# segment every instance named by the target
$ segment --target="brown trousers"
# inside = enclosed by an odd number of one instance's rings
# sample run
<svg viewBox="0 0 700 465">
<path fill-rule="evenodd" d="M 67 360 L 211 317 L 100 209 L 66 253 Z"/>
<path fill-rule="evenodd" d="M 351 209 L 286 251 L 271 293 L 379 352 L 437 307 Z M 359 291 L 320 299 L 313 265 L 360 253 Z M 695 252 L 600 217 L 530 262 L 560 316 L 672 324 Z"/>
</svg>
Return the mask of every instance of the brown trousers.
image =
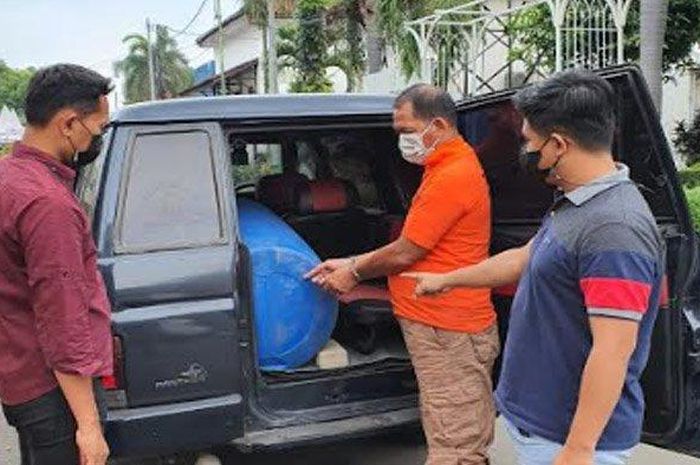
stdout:
<svg viewBox="0 0 700 465">
<path fill-rule="evenodd" d="M 485 465 L 489 463 L 488 452 L 494 436 L 495 409 L 492 392 L 492 369 L 500 348 L 496 324 L 482 333 L 473 334 L 443 330 L 405 319 L 399 318 L 405 341 L 412 360 L 419 386 L 422 423 L 428 446 L 428 457 L 425 465 Z"/>
</svg>

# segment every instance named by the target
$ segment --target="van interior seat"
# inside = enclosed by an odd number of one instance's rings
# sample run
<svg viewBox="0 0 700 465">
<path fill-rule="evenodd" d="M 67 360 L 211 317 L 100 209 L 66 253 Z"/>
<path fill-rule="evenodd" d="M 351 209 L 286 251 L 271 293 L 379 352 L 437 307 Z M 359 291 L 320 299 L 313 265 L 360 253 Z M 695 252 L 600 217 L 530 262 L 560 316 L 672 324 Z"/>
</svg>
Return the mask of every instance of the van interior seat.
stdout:
<svg viewBox="0 0 700 465">
<path fill-rule="evenodd" d="M 265 176 L 260 179 L 256 187 L 256 200 L 265 205 L 279 215 L 284 215 L 295 210 L 295 193 L 300 187 L 309 183 L 308 178 L 302 174 L 294 171 L 288 171 L 283 173 Z"/>
<path fill-rule="evenodd" d="M 284 218 L 317 253 L 321 259 L 350 256 L 369 251 L 376 247 L 380 239 L 378 228 L 378 217 L 369 214 L 357 206 L 358 196 L 356 189 L 351 183 L 337 178 L 311 181 L 305 184 L 298 184 L 295 196 L 296 210 Z"/>
</svg>

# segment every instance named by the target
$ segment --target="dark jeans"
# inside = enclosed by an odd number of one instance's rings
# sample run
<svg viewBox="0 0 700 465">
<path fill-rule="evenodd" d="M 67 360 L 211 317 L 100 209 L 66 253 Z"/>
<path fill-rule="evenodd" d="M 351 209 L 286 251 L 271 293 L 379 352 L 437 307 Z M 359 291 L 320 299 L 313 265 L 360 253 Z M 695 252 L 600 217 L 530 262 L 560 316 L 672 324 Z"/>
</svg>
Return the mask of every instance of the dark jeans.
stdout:
<svg viewBox="0 0 700 465">
<path fill-rule="evenodd" d="M 21 449 L 22 465 L 80 465 L 78 449 L 75 440 L 77 426 L 73 415 L 61 390 L 58 388 L 36 399 L 23 404 L 12 406 L 3 405 L 3 410 L 8 423 L 17 429 Z M 105 419 L 105 414 L 102 388 L 95 382 L 95 394 L 101 418 Z"/>
</svg>

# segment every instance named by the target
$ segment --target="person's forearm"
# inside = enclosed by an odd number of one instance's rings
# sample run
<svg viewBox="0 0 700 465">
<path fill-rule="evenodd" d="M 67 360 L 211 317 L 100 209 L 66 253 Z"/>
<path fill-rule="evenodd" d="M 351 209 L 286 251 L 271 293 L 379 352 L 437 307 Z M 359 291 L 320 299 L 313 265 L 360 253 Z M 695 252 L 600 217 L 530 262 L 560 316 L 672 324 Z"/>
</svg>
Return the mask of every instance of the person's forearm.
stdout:
<svg viewBox="0 0 700 465">
<path fill-rule="evenodd" d="M 446 274 L 444 278 L 446 287 L 450 288 L 459 287 L 482 288 L 492 288 L 514 283 L 518 281 L 526 264 L 527 260 L 526 256 L 527 252 L 524 248 L 518 248 L 505 251 L 477 264 L 459 269 Z"/>
<path fill-rule="evenodd" d="M 623 353 L 614 354 L 607 350 L 598 350 L 594 347 L 589 356 L 583 372 L 577 408 L 565 446 L 578 450 L 589 452 L 594 451 L 600 437 L 611 416 L 612 412 L 620 397 L 627 370 L 629 356 Z"/>
<path fill-rule="evenodd" d="M 371 252 L 366 253 L 355 257 L 355 269 L 363 280 L 371 279 L 384 276 L 391 276 L 402 272 L 409 268 L 415 263 L 415 259 L 396 250 L 395 244 L 390 244 L 386 246 Z"/>
<path fill-rule="evenodd" d="M 78 425 L 78 429 L 100 428 L 100 419 L 95 399 L 92 378 L 88 377 L 67 374 L 56 371 L 54 371 L 56 378 L 74 416 Z"/>
</svg>

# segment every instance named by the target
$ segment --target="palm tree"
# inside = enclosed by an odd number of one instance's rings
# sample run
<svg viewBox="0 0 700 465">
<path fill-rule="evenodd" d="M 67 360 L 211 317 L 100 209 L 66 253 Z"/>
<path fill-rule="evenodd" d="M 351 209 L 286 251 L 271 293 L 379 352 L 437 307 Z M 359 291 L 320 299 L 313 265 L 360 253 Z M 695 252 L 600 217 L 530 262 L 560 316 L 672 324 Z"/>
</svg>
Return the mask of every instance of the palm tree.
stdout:
<svg viewBox="0 0 700 465">
<path fill-rule="evenodd" d="M 438 9 L 445 9 L 463 4 L 465 0 L 373 0 L 375 4 L 378 28 L 387 43 L 397 52 L 402 71 L 406 77 L 410 77 L 420 70 L 420 55 L 417 44 L 413 38 L 407 31 L 405 27 L 406 22 L 431 14 Z"/>
<path fill-rule="evenodd" d="M 263 60 L 265 93 L 269 92 L 269 77 L 268 50 L 267 5 L 267 0 L 244 0 L 243 8 L 250 23 L 257 26 L 261 29 L 262 33 Z M 290 17 L 296 5 L 296 0 L 271 0 L 275 2 L 275 11 L 277 17 Z"/>
<path fill-rule="evenodd" d="M 177 43 L 170 35 L 166 27 L 158 25 L 156 29 L 156 36 L 153 45 L 153 53 L 156 94 L 158 98 L 166 98 L 178 95 L 182 91 L 191 86 L 193 78 L 192 72 L 184 55 L 178 50 Z M 117 72 L 125 76 L 125 99 L 127 103 L 131 103 L 148 100 L 150 95 L 148 56 L 148 41 L 146 37 L 140 34 L 129 34 L 122 41 L 129 46 L 129 54 L 115 65 Z"/>
<path fill-rule="evenodd" d="M 656 109 L 660 112 L 662 104 L 663 51 L 668 7 L 668 0 L 641 0 L 640 9 L 640 66 L 645 77 Z"/>
</svg>

